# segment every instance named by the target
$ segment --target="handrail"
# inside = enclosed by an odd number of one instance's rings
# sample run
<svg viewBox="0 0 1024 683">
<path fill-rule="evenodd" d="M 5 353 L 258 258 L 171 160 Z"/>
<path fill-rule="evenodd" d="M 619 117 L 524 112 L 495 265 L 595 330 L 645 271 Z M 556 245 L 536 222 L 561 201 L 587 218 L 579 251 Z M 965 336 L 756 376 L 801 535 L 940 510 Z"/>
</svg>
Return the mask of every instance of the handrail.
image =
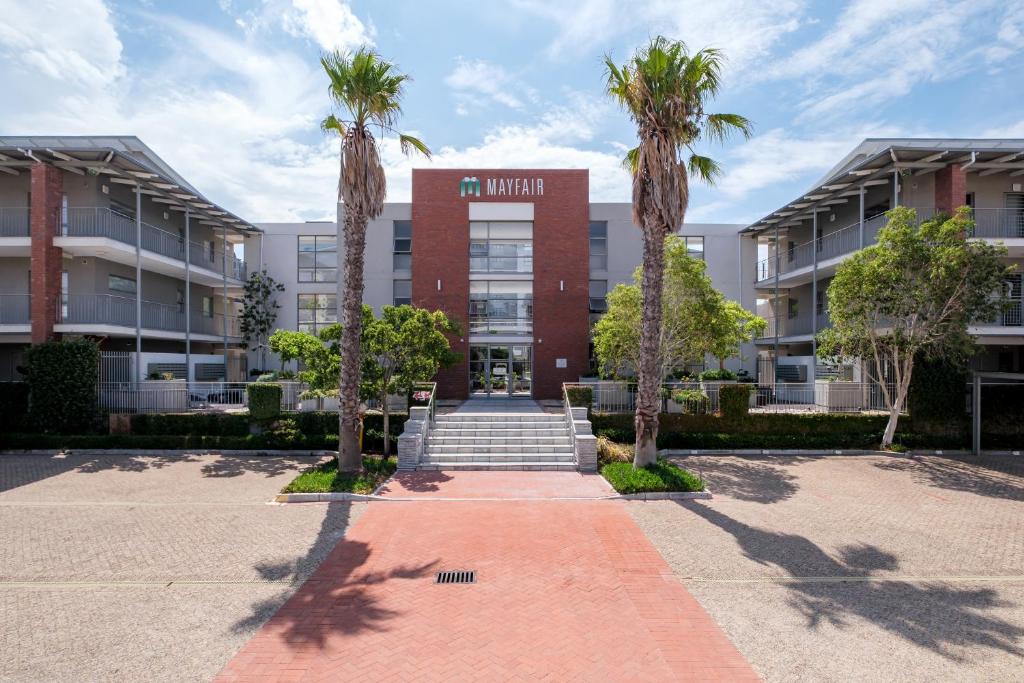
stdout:
<svg viewBox="0 0 1024 683">
<path fill-rule="evenodd" d="M 31 303 L 30 294 L 26 293 L 0 293 L 0 324 L 28 324 L 31 320 Z"/>
<path fill-rule="evenodd" d="M 30 234 L 30 209 L 27 207 L 0 207 L 0 237 L 28 237 Z"/>
</svg>

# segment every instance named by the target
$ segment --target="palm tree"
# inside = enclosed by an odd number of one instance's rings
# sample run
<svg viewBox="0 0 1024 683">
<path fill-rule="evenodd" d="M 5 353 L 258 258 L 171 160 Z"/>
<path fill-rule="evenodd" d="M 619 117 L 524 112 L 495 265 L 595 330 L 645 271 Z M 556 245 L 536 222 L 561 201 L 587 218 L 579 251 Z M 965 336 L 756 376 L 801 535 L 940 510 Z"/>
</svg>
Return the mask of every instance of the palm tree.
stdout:
<svg viewBox="0 0 1024 683">
<path fill-rule="evenodd" d="M 606 55 L 606 91 L 628 114 L 637 127 L 639 145 L 628 152 L 623 164 L 632 172 L 632 219 L 643 232 L 642 316 L 635 426 L 636 431 L 635 468 L 656 462 L 660 378 L 657 362 L 661 325 L 665 238 L 682 226 L 689 199 L 688 174 L 711 184 L 720 173 L 720 167 L 715 161 L 694 151 L 693 146 L 704 137 L 721 142 L 736 130 L 749 138 L 751 125 L 747 118 L 734 114 L 707 114 L 704 107 L 719 91 L 722 55 L 717 49 L 705 49 L 690 55 L 684 43 L 658 36 L 620 68 Z"/>
<path fill-rule="evenodd" d="M 330 81 L 328 90 L 331 100 L 343 112 L 342 119 L 331 114 L 320 124 L 324 132 L 333 132 L 341 136 L 340 169 L 337 198 L 344 206 L 344 222 L 339 228 L 339 240 L 344 243 L 344 273 L 340 292 L 342 336 L 340 342 L 342 353 L 339 377 L 339 471 L 361 470 L 359 397 L 361 352 L 360 340 L 364 283 L 364 254 L 367 223 L 381 214 L 386 194 L 386 180 L 371 127 L 376 125 L 381 135 L 398 132 L 393 127 L 400 113 L 404 86 L 411 79 L 370 49 L 363 47 L 353 53 L 332 52 L 321 56 L 321 63 Z M 416 137 L 398 133 L 398 137 L 403 154 L 415 149 L 429 157 L 431 151 Z"/>
</svg>

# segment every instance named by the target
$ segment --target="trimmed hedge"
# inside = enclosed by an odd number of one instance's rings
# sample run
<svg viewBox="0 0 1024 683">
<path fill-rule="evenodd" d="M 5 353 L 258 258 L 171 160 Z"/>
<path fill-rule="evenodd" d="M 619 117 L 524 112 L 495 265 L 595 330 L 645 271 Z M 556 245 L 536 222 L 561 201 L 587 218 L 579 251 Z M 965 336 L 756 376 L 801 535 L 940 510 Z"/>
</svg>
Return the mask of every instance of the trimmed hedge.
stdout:
<svg viewBox="0 0 1024 683">
<path fill-rule="evenodd" d="M 591 408 L 593 401 L 593 388 L 582 386 L 569 386 L 566 390 L 569 403 L 571 407 L 584 407 Z"/>
<path fill-rule="evenodd" d="M 248 384 L 246 388 L 250 420 L 259 421 L 267 421 L 275 419 L 280 415 L 281 409 L 282 387 L 278 384 L 268 382 L 262 383 Z"/>
<path fill-rule="evenodd" d="M 195 435 L 218 436 L 245 436 L 249 434 L 249 416 L 244 414 L 200 413 L 184 413 L 180 414 L 136 414 L 131 417 L 131 435 L 147 436 L 152 435 Z"/>
<path fill-rule="evenodd" d="M 752 388 L 751 384 L 742 383 L 722 385 L 719 389 L 719 396 L 720 410 L 724 418 L 730 420 L 738 420 L 745 419 L 749 413 L 750 392 Z"/>
<path fill-rule="evenodd" d="M 97 383 L 100 352 L 97 344 L 88 340 L 70 340 L 72 341 L 48 342 L 31 346 L 27 349 L 28 383 L 30 388 L 29 409 L 30 424 L 42 432 L 79 433 L 91 431 L 97 417 Z"/>
<path fill-rule="evenodd" d="M 965 417 L 966 403 L 966 385 L 969 378 L 966 369 L 961 365 L 942 360 L 929 360 L 920 358 L 916 360 L 907 399 L 907 409 L 912 418 L 920 424 L 929 423 L 941 423 L 948 420 L 961 420 Z"/>
<path fill-rule="evenodd" d="M 10 382 L 3 385 L 4 391 L 0 392 L 0 431 L 18 431 L 26 425 L 28 415 L 29 393 L 29 386 L 27 382 Z"/>
</svg>

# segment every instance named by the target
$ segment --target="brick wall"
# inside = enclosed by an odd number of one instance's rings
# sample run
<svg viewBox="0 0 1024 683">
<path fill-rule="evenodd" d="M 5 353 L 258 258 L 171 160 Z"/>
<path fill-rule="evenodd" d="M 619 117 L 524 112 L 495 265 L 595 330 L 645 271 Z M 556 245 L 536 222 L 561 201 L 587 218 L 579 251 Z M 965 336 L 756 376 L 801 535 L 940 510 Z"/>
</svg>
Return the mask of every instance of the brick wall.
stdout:
<svg viewBox="0 0 1024 683">
<path fill-rule="evenodd" d="M 966 174 L 958 164 L 950 164 L 935 173 L 935 208 L 939 211 L 950 213 L 966 203 Z"/>
<path fill-rule="evenodd" d="M 532 202 L 534 206 L 534 290 L 533 394 L 536 399 L 560 399 L 562 382 L 575 380 L 587 370 L 589 270 L 588 264 L 589 178 L 587 170 L 528 170 L 433 169 L 412 171 L 413 252 L 412 259 L 412 298 L 415 305 L 444 311 L 459 322 L 464 334 L 452 338 L 453 349 L 463 354 L 462 362 L 438 374 L 440 398 L 464 398 L 468 396 L 469 202 Z M 484 178 L 543 178 L 543 196 L 487 196 L 485 187 L 481 197 L 460 197 L 459 182 L 465 176 Z M 566 368 L 556 368 L 556 359 L 566 359 Z"/>
<path fill-rule="evenodd" d="M 63 171 L 49 164 L 38 163 L 31 166 L 31 222 L 30 226 L 31 246 L 30 266 L 31 270 L 31 337 L 32 343 L 41 343 L 53 338 L 53 327 L 61 289 L 62 250 L 53 246 L 53 240 L 60 214 L 63 189 Z"/>
</svg>

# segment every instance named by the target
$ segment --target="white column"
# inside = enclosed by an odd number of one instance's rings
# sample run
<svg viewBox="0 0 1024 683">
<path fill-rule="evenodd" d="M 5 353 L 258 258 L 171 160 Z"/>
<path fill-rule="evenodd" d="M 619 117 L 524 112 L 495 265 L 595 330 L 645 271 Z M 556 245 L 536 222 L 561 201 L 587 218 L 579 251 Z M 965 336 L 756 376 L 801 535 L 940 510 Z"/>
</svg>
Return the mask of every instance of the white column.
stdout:
<svg viewBox="0 0 1024 683">
<path fill-rule="evenodd" d="M 222 230 L 222 260 L 223 282 L 223 315 L 222 319 L 223 325 L 223 356 L 225 375 L 225 381 L 228 381 L 228 322 L 227 324 L 228 310 L 227 281 L 227 254 L 228 244 L 226 236 L 227 230 L 226 225 Z"/>
<path fill-rule="evenodd" d="M 811 306 L 812 316 L 812 376 L 810 379 L 812 387 L 815 379 L 814 374 L 814 369 L 817 363 L 816 356 L 817 343 L 816 339 L 817 327 L 817 288 L 818 284 L 817 280 L 818 244 L 818 209 L 814 208 L 812 216 L 812 302 Z"/>
<path fill-rule="evenodd" d="M 138 385 L 141 381 L 141 345 L 142 285 L 141 248 L 142 232 L 141 209 L 141 185 L 137 182 L 135 187 L 136 197 L 136 321 L 136 337 L 135 380 Z"/>
<path fill-rule="evenodd" d="M 193 381 L 191 365 L 191 323 L 190 272 L 190 209 L 186 204 L 185 215 L 185 243 L 184 247 L 185 265 L 185 293 L 184 302 L 185 310 L 186 344 L 186 383 Z"/>
</svg>

